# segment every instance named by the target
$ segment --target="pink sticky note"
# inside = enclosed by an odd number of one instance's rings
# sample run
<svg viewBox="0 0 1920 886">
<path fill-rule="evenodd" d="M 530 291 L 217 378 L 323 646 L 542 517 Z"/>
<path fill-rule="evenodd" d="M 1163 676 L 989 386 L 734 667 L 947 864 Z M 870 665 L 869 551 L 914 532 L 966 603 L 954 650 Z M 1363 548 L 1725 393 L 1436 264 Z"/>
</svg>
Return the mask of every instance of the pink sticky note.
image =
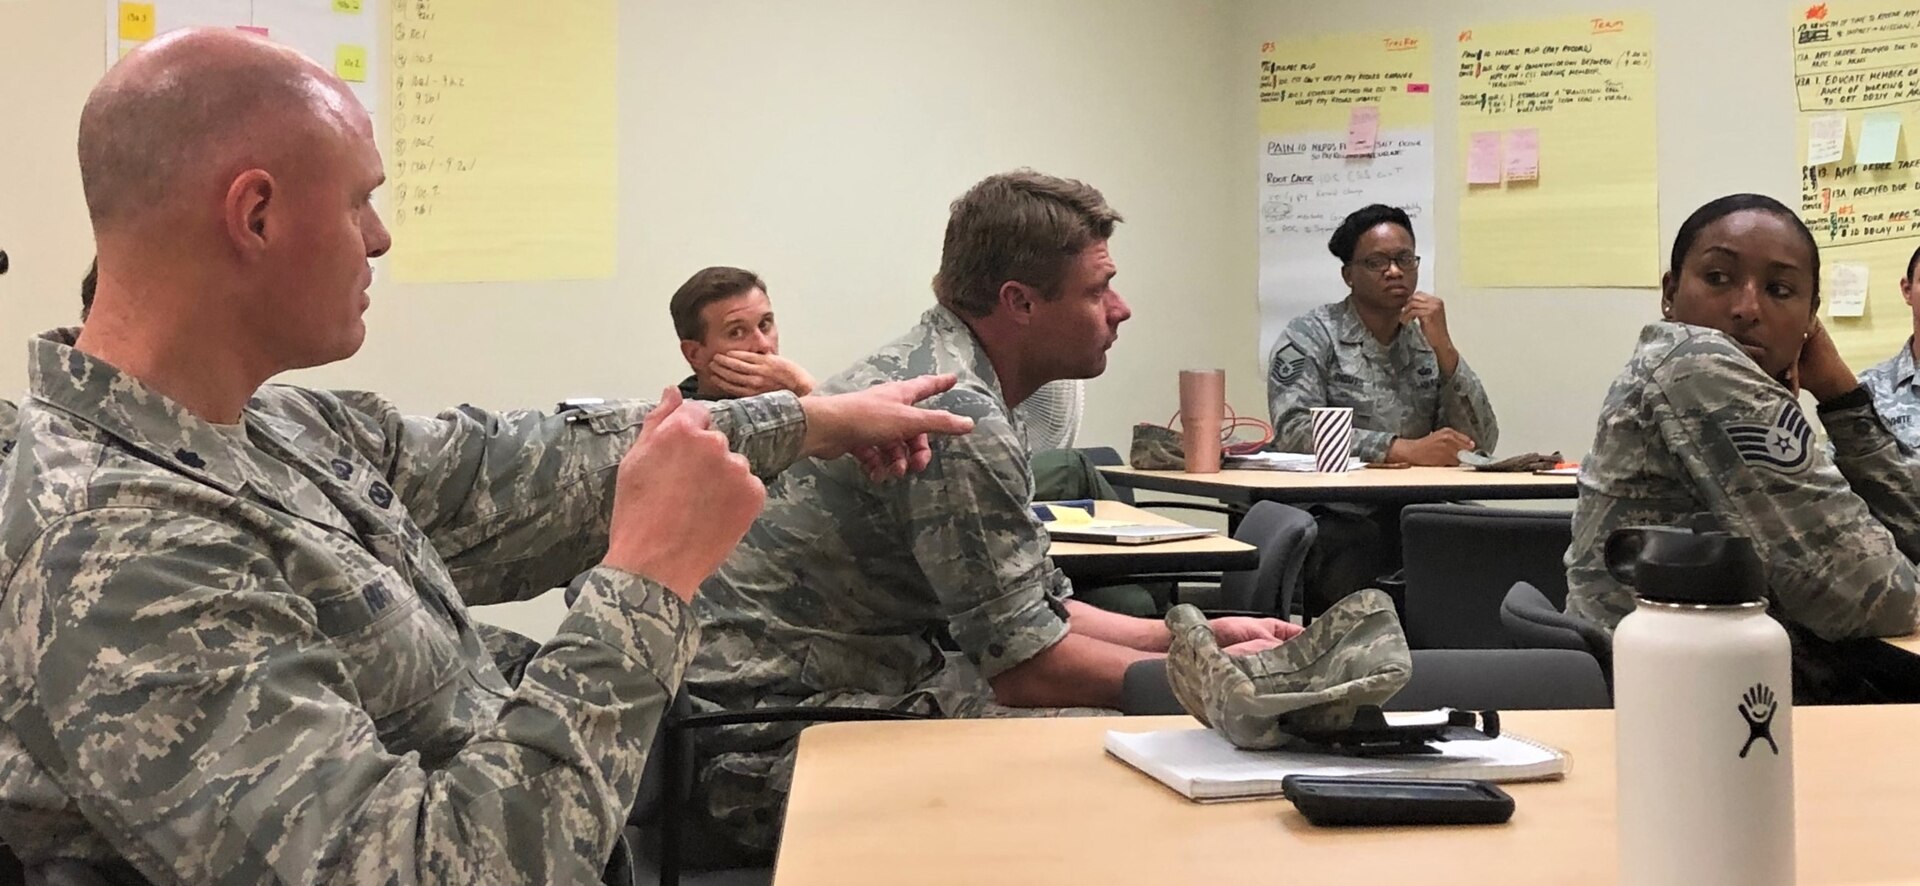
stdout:
<svg viewBox="0 0 1920 886">
<path fill-rule="evenodd" d="M 1345 157 L 1372 156 L 1375 152 L 1375 146 L 1379 120 L 1379 106 L 1356 106 L 1351 110 Z"/>
<path fill-rule="evenodd" d="M 1511 130 L 1507 133 L 1505 148 L 1505 176 L 1508 181 L 1534 181 L 1539 177 L 1538 130 L 1533 128 Z"/>
<path fill-rule="evenodd" d="M 1501 134 L 1496 132 L 1475 132 L 1470 135 L 1467 178 L 1469 184 L 1499 184 L 1502 180 L 1501 157 Z"/>
</svg>

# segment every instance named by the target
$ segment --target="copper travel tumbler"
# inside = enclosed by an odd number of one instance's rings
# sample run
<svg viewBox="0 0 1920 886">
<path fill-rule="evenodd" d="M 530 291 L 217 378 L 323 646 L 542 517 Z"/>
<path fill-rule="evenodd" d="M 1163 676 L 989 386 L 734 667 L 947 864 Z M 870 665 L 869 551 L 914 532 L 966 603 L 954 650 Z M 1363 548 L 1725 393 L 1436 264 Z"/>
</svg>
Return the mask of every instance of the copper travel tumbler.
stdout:
<svg viewBox="0 0 1920 886">
<path fill-rule="evenodd" d="M 1205 370 L 1183 370 L 1180 374 L 1180 419 L 1186 473 L 1218 473 L 1221 468 L 1221 447 L 1225 408 L 1225 372 L 1220 369 Z"/>
</svg>

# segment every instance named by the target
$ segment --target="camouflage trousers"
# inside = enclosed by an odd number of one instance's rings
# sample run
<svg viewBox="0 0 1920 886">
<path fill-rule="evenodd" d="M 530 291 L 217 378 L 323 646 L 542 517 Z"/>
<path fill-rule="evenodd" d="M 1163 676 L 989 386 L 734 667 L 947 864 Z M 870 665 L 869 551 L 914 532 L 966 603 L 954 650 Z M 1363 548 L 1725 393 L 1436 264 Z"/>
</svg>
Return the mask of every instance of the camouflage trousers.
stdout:
<svg viewBox="0 0 1920 886">
<path fill-rule="evenodd" d="M 1393 506 L 1333 503 L 1305 505 L 1305 509 L 1314 517 L 1319 535 L 1305 563 L 1303 611 L 1310 616 L 1318 616 L 1335 603 L 1360 590 L 1383 588 L 1381 579 L 1401 569 L 1400 508 Z M 1397 608 L 1404 601 L 1396 599 Z"/>
<path fill-rule="evenodd" d="M 806 723 L 778 723 L 707 730 L 696 741 L 696 779 L 688 826 L 687 862 L 696 868 L 769 866 L 778 846 L 794 764 L 796 741 Z M 949 653 L 945 666 L 935 677 L 903 695 L 890 696 L 848 691 L 823 692 L 803 698 L 763 698 L 754 704 L 722 706 L 694 696 L 694 707 L 700 712 L 757 707 L 811 706 L 856 707 L 894 710 L 938 718 L 1113 716 L 1119 711 L 1095 708 L 1015 708 L 992 703 L 991 689 L 964 657 Z"/>
</svg>

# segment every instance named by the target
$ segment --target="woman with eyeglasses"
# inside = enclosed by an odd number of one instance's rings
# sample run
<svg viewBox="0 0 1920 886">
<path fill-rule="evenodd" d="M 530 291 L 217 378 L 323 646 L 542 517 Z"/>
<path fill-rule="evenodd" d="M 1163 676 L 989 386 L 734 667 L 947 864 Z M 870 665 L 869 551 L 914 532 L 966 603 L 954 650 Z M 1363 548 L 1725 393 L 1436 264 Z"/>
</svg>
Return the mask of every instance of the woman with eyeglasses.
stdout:
<svg viewBox="0 0 1920 886">
<path fill-rule="evenodd" d="M 1419 289 L 1419 259 L 1409 216 L 1398 208 L 1375 204 L 1349 215 L 1332 234 L 1328 248 L 1339 261 L 1348 296 L 1292 320 L 1280 337 L 1270 363 L 1268 394 L 1276 450 L 1312 453 L 1311 408 L 1348 407 L 1354 410 L 1354 455 L 1364 461 L 1436 466 L 1458 465 L 1461 451 L 1492 452 L 1499 430 L 1484 387 L 1451 341 L 1442 300 Z M 1313 613 L 1399 567 L 1398 509 L 1346 504 L 1310 505 L 1321 531 L 1308 565 L 1306 606 Z"/>
<path fill-rule="evenodd" d="M 1321 307 L 1291 321 L 1279 339 L 1270 363 L 1268 397 L 1278 451 L 1312 452 L 1310 408 L 1331 406 L 1355 409 L 1355 456 L 1366 461 L 1456 466 L 1460 450 L 1491 452 L 1498 439 L 1498 426 L 1481 381 L 1461 357 L 1448 332 L 1444 302 L 1418 288 L 1420 262 L 1409 217 L 1400 209 L 1375 203 L 1348 216 L 1330 238 L 1329 249 L 1341 262 L 1341 275 L 1350 292 L 1343 300 Z"/>
<path fill-rule="evenodd" d="M 1764 564 L 1772 613 L 1786 625 L 1794 644 L 1794 695 L 1797 703 L 1915 700 L 1915 669 L 1903 653 L 1868 638 L 1903 635 L 1916 629 L 1916 555 L 1920 555 L 1920 462 L 1900 445 L 1818 321 L 1820 263 L 1815 238 L 1792 210 L 1768 197 L 1742 193 L 1714 200 L 1696 211 L 1679 229 L 1662 287 L 1662 320 L 1644 327 L 1636 351 L 1606 397 L 1592 450 L 1583 464 L 1568 563 L 1568 612 L 1611 629 L 1635 606 L 1628 590 L 1608 574 L 1602 557 L 1606 540 L 1615 528 L 1639 525 L 1687 525 L 1704 513 L 1726 530 L 1752 540 Z M 1831 452 L 1816 444 L 1811 424 L 1798 405 L 1801 391 L 1813 397 L 1832 442 Z"/>
</svg>

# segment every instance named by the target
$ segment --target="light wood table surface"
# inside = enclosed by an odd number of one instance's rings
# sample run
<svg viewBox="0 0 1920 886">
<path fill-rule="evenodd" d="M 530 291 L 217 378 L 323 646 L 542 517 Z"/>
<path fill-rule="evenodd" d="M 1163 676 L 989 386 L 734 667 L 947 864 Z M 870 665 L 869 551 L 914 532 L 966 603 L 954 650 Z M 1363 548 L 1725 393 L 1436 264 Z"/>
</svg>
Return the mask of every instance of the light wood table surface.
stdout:
<svg viewBox="0 0 1920 886">
<path fill-rule="evenodd" d="M 1565 781 L 1506 785 L 1518 804 L 1513 820 L 1503 826 L 1324 830 L 1308 825 L 1285 800 L 1198 805 L 1103 753 L 1102 738 L 1108 728 L 1141 731 L 1198 725 L 1187 717 L 941 721 L 821 725 L 802 733 L 775 886 L 860 886 L 886 884 L 1128 884 L 1350 883 L 1486 886 L 1490 884 L 1611 884 L 1616 881 L 1613 716 L 1611 711 L 1507 712 L 1504 728 L 1560 747 L 1574 758 Z M 1794 711 L 1799 883 L 1805 884 L 1895 882 L 1920 876 L 1920 706 L 1803 707 Z"/>
<path fill-rule="evenodd" d="M 1887 638 L 1884 642 L 1915 655 L 1920 655 L 1920 632 L 1896 638 Z"/>
<path fill-rule="evenodd" d="M 1246 506 L 1261 500 L 1286 503 L 1345 502 L 1419 503 L 1470 500 L 1569 499 L 1578 497 L 1576 476 L 1544 476 L 1527 473 L 1491 473 L 1462 468 L 1418 467 L 1399 469 L 1367 469 L 1331 474 L 1254 470 L 1225 470 L 1215 474 L 1189 474 L 1182 471 L 1142 471 L 1127 467 L 1101 467 L 1103 474 L 1113 486 L 1192 495 Z"/>
<path fill-rule="evenodd" d="M 1051 542 L 1048 555 L 1071 577 L 1104 577 L 1153 573 L 1213 572 L 1249 570 L 1258 567 L 1259 551 L 1254 546 L 1222 535 L 1141 545 L 1127 545 L 1072 542 Z M 1095 518 L 1153 525 L 1191 525 L 1164 515 L 1116 501 L 1096 501 L 1093 509 Z"/>
</svg>

